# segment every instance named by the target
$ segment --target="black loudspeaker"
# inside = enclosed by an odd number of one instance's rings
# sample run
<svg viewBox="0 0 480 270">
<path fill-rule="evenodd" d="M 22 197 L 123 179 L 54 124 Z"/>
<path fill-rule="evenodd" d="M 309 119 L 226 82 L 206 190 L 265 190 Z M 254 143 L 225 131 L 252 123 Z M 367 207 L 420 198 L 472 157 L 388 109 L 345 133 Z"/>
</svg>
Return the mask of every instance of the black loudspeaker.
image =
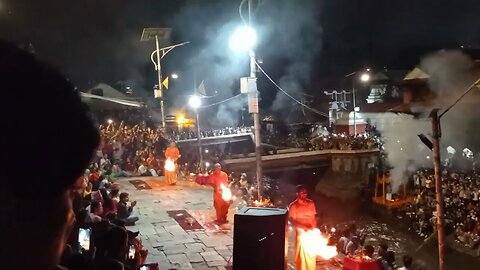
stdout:
<svg viewBox="0 0 480 270">
<path fill-rule="evenodd" d="M 287 226 L 288 213 L 287 209 L 271 208 L 244 207 L 234 216 L 234 231 L 233 254 L 233 270 L 282 270 L 286 269 L 287 263 L 288 239 Z"/>
</svg>

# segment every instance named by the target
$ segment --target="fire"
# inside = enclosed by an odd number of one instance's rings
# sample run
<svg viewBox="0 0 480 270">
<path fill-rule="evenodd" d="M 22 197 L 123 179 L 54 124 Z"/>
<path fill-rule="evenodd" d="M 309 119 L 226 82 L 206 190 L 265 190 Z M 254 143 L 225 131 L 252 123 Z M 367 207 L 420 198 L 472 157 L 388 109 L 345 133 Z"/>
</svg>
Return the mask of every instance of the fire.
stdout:
<svg viewBox="0 0 480 270">
<path fill-rule="evenodd" d="M 252 205 L 256 207 L 268 206 L 270 203 L 270 199 L 265 199 L 262 201 L 256 200 L 252 202 Z"/>
<path fill-rule="evenodd" d="M 306 230 L 299 229 L 300 237 L 300 242 L 303 247 L 310 254 L 322 257 L 322 258 L 327 260 L 332 258 L 337 255 L 337 251 L 335 246 L 328 246 L 328 238 L 323 237 L 319 229 L 315 229 L 304 231 Z"/>
<path fill-rule="evenodd" d="M 170 172 L 174 172 L 175 170 L 175 164 L 173 160 L 169 158 L 165 161 L 165 165 L 164 167 L 166 171 Z"/>
<path fill-rule="evenodd" d="M 232 199 L 232 195 L 231 190 L 222 183 L 221 182 L 220 187 L 222 191 L 222 199 L 227 202 L 231 200 Z"/>
</svg>

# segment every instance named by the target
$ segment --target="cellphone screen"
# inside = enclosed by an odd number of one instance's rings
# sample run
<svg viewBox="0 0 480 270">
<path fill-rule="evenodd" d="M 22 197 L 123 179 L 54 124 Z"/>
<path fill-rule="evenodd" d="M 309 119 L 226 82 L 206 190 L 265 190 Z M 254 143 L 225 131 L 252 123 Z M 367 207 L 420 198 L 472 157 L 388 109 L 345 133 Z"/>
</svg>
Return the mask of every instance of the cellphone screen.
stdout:
<svg viewBox="0 0 480 270">
<path fill-rule="evenodd" d="M 140 267 L 140 270 L 150 270 L 150 266 L 148 265 L 144 265 Z"/>
<path fill-rule="evenodd" d="M 130 245 L 128 257 L 130 259 L 134 259 L 135 255 L 135 247 L 134 245 Z"/>
<path fill-rule="evenodd" d="M 91 233 L 90 229 L 80 228 L 79 231 L 78 237 L 78 241 L 81 247 L 82 248 L 87 251 L 89 250 L 90 246 L 90 241 Z"/>
</svg>

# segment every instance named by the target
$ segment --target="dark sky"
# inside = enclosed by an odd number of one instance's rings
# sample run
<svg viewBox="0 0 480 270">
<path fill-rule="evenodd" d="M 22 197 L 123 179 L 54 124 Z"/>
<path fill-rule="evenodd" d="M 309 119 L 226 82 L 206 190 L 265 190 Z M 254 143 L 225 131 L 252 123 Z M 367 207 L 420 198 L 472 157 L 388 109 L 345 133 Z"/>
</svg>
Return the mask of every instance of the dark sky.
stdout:
<svg viewBox="0 0 480 270">
<path fill-rule="evenodd" d="M 189 45 L 172 51 L 165 59 L 164 65 L 167 72 L 180 72 L 183 80 L 175 85 L 178 91 L 192 87 L 194 76 L 196 81 L 205 80 L 208 88 L 226 92 L 226 97 L 233 92 L 239 76 L 247 74 L 248 70 L 247 57 L 236 56 L 228 48 L 228 35 L 240 21 L 238 14 L 239 0 L 29 0 L 0 0 L 0 37 L 25 45 L 31 43 L 37 54 L 60 68 L 82 89 L 94 83 L 103 81 L 113 84 L 120 80 L 135 79 L 138 85 L 150 90 L 155 81 L 155 75 L 149 56 L 155 44 L 139 42 L 143 27 L 173 27 L 173 42 L 190 41 Z M 480 0 L 322 0 L 260 0 L 255 13 L 255 20 L 260 38 L 257 54 L 264 62 L 264 68 L 292 92 L 302 92 L 309 88 L 311 80 L 326 82 L 337 79 L 350 72 L 367 67 L 375 68 L 406 69 L 416 65 L 424 52 L 435 49 L 457 47 L 461 45 L 480 48 Z M 270 104 L 276 104 L 275 92 L 265 80 L 259 82 L 264 91 L 262 98 Z"/>
</svg>

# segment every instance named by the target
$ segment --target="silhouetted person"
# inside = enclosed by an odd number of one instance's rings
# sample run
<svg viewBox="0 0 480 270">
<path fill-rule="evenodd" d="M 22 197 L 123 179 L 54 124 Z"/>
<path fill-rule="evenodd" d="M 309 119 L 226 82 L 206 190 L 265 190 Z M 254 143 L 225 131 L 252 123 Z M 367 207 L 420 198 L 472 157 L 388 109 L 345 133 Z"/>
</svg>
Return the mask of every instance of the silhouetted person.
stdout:
<svg viewBox="0 0 480 270">
<path fill-rule="evenodd" d="M 2 247 L 0 254 L 0 269 L 54 269 L 62 256 L 66 240 L 75 221 L 72 205 L 72 190 L 81 186 L 83 180 L 82 175 L 91 159 L 99 141 L 99 134 L 77 92 L 66 79 L 52 68 L 36 60 L 33 56 L 11 44 L 0 41 L 0 85 L 3 103 L 0 107 L 0 126 L 2 131 L 0 163 L 0 227 Z M 39 178 L 38 172 L 45 172 Z"/>
</svg>

